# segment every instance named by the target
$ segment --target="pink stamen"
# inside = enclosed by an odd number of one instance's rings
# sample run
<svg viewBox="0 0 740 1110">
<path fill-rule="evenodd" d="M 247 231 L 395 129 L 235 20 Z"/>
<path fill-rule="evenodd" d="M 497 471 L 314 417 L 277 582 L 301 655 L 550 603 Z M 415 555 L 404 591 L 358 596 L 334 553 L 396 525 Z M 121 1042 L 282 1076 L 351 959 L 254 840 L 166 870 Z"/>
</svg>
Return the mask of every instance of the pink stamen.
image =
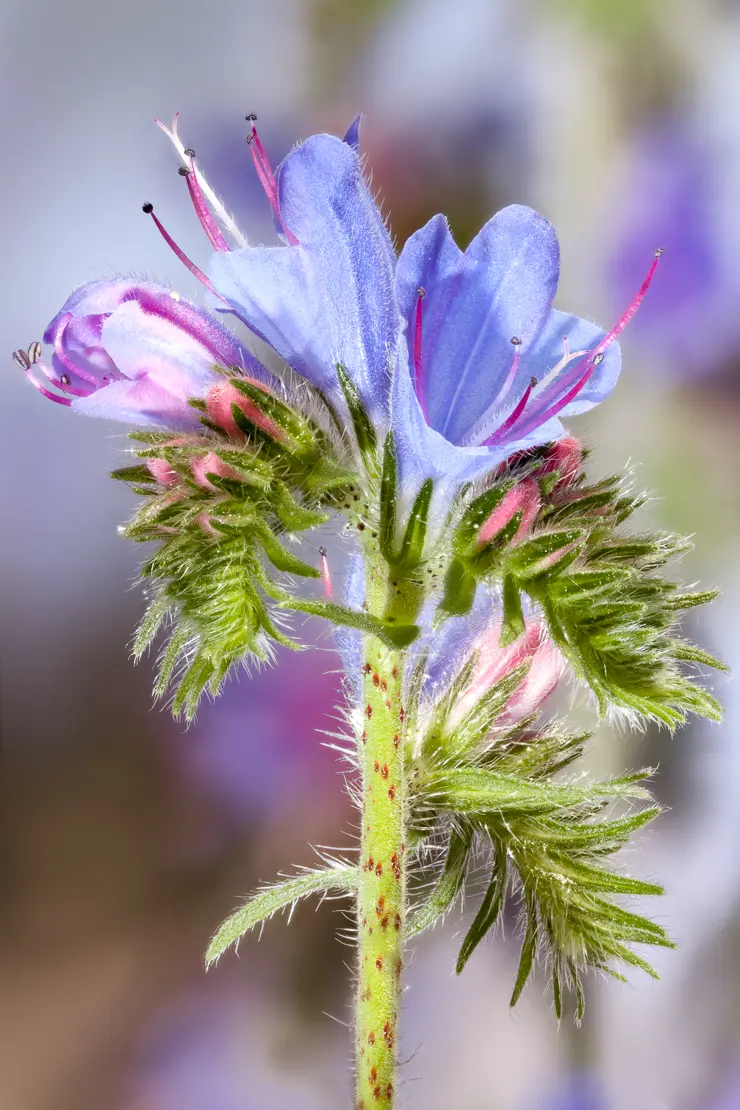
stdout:
<svg viewBox="0 0 740 1110">
<path fill-rule="evenodd" d="M 324 587 L 324 592 L 326 597 L 331 599 L 333 596 L 333 590 L 328 563 L 327 550 L 323 547 L 319 547 L 319 553 L 321 558 L 322 576 Z"/>
<path fill-rule="evenodd" d="M 199 220 L 214 249 L 218 251 L 229 251 L 229 247 L 216 222 L 208 206 L 201 188 L 195 169 L 194 161 L 195 155 L 193 150 L 189 148 L 186 152 L 190 160 L 190 166 L 189 170 L 182 167 L 180 171 L 185 177 L 192 202 Z"/>
<path fill-rule="evenodd" d="M 299 241 L 286 225 L 280 211 L 278 186 L 268 158 L 260 139 L 255 124 L 257 118 L 254 113 L 250 113 L 246 118 L 250 125 L 251 131 L 247 137 L 247 141 L 258 176 L 276 217 L 282 227 L 289 244 L 293 246 L 298 245 Z"/>
<path fill-rule="evenodd" d="M 146 214 L 150 215 L 157 228 L 165 241 L 185 267 L 212 293 L 228 305 L 227 299 L 217 292 L 208 278 L 187 256 L 168 233 L 154 211 L 152 203 L 145 203 L 142 209 Z"/>
<path fill-rule="evenodd" d="M 67 397 L 62 397 L 46 388 L 36 377 L 32 371 L 33 364 L 24 351 L 18 350 L 13 353 L 14 362 L 22 369 L 28 379 L 41 394 L 50 400 L 67 407 L 71 405 L 71 400 Z M 57 383 L 50 377 L 53 385 Z"/>
<path fill-rule="evenodd" d="M 426 290 L 420 287 L 417 292 L 417 299 L 415 311 L 413 354 L 414 382 L 416 394 L 425 417 L 428 420 L 423 372 L 422 344 L 423 336 L 423 301 L 426 295 Z"/>
<path fill-rule="evenodd" d="M 498 429 L 489 437 L 484 441 L 483 446 L 492 446 L 498 444 L 505 438 L 507 433 L 518 420 L 527 405 L 533 389 L 536 384 L 536 379 L 532 379 L 526 389 L 520 400 L 510 415 Z"/>
<path fill-rule="evenodd" d="M 530 416 L 516 431 L 516 435 L 521 437 L 554 417 L 580 393 L 590 379 L 595 369 L 604 359 L 604 352 L 608 349 L 634 317 L 648 290 L 664 250 L 660 248 L 655 251 L 654 259 L 640 288 L 625 312 L 617 323 L 592 351 L 579 361 L 573 369 L 554 383 L 539 399 L 545 406 L 554 394 L 566 386 L 570 386 L 565 393 L 549 407 L 541 408 Z M 569 385 L 578 374 L 574 384 Z M 585 363 L 587 368 L 582 372 Z"/>
</svg>

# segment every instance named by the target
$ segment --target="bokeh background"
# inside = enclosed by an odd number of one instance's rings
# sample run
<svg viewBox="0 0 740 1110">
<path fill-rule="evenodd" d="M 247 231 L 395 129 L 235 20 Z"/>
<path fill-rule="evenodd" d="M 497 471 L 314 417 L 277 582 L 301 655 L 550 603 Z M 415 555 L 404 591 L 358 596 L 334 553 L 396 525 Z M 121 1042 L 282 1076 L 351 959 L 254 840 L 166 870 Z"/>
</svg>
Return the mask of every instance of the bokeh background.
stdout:
<svg viewBox="0 0 740 1110">
<path fill-rule="evenodd" d="M 121 428 L 74 417 L 41 399 L 12 367 L 10 351 L 37 338 L 76 283 L 119 272 L 155 277 L 199 294 L 140 211 L 152 199 L 174 235 L 199 260 L 206 253 L 170 148 L 150 120 L 181 110 L 184 136 L 249 231 L 269 236 L 268 204 L 257 186 L 244 143 L 244 114 L 254 109 L 274 161 L 313 130 L 342 131 L 357 110 L 366 112 L 363 146 L 399 244 L 434 212 L 446 211 L 462 244 L 498 206 L 517 200 L 539 207 L 558 227 L 564 255 L 560 305 L 608 324 L 622 313 L 659 245 L 667 251 L 648 301 L 624 338 L 625 367 L 617 395 L 572 428 L 595 446 L 602 471 L 635 464 L 635 482 L 658 493 L 645 514 L 656 525 L 697 535 L 685 574 L 725 590 L 721 601 L 696 615 L 692 634 L 738 669 L 740 483 L 740 2 L 729 0 L 227 0 L 216 6 L 186 0 L 5 0 L 0 7 L 2 258 L 0 330 L 9 359 L 2 373 L 0 497 L 5 845 L 0 940 L 0 1105 L 3 1110 L 337 1110 L 349 1104 L 348 951 L 336 942 L 337 906 L 300 908 L 290 928 L 278 920 L 205 976 L 201 957 L 207 937 L 242 894 L 290 864 L 311 863 L 309 844 L 351 845 L 353 820 L 334 755 L 321 746 L 339 695 L 338 662 L 322 629 L 306 627 L 319 651 L 281 658 L 278 669 L 236 683 L 186 731 L 151 704 L 151 667 L 130 665 L 127 644 L 144 602 L 133 584 L 140 552 L 115 534 L 132 507 L 130 494 L 107 479 L 126 447 Z M 404 1104 L 434 1110 L 723 1110 L 740 1106 L 740 702 L 736 685 L 714 682 L 728 712 L 725 726 L 690 725 L 679 735 L 601 731 L 591 758 L 597 771 L 657 763 L 657 795 L 670 809 L 629 860 L 633 872 L 665 882 L 669 893 L 655 909 L 681 948 L 657 957 L 662 982 L 589 983 L 586 1025 L 556 1027 L 542 979 L 529 988 L 513 1016 L 507 1005 L 516 958 L 514 945 L 488 942 L 459 981 L 454 976 L 455 924 L 418 943 L 405 1000 Z"/>
</svg>

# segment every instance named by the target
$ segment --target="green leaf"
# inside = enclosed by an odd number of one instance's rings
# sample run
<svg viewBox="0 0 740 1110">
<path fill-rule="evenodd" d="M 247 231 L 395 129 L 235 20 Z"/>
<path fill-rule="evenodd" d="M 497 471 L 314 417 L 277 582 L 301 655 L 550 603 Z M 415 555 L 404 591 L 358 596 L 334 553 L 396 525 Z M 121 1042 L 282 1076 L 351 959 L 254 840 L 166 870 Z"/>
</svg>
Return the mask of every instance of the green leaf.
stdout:
<svg viewBox="0 0 740 1110">
<path fill-rule="evenodd" d="M 507 861 L 505 853 L 498 842 L 493 842 L 492 877 L 474 920 L 463 941 L 456 965 L 456 971 L 459 975 L 475 949 L 488 932 L 494 927 L 503 909 L 508 879 Z"/>
<path fill-rule="evenodd" d="M 453 557 L 446 573 L 443 598 L 439 607 L 442 612 L 456 616 L 464 615 L 469 612 L 472 607 L 477 587 L 475 576 L 470 572 L 465 561 L 459 557 Z"/>
<path fill-rule="evenodd" d="M 531 973 L 536 952 L 538 931 L 537 926 L 537 915 L 535 907 L 528 898 L 527 903 L 527 922 L 515 984 L 510 1001 L 510 1007 L 515 1007 Z"/>
<path fill-rule="evenodd" d="M 709 667 L 725 672 L 729 671 L 729 666 L 714 656 L 695 645 L 681 640 L 672 640 L 671 645 L 673 658 L 682 661 L 690 662 Z"/>
<path fill-rule="evenodd" d="M 403 625 L 381 620 L 361 611 L 351 609 L 332 602 L 286 597 L 280 601 L 280 608 L 302 612 L 323 618 L 335 624 L 344 625 L 375 636 L 390 648 L 401 649 L 408 647 L 418 636 L 421 630 L 415 625 Z"/>
<path fill-rule="evenodd" d="M 524 632 L 526 627 L 519 588 L 513 575 L 508 574 L 504 576 L 502 589 L 503 599 L 503 609 L 501 629 L 499 639 L 500 646 L 505 647 L 515 642 Z"/>
<path fill-rule="evenodd" d="M 433 482 L 431 478 L 425 481 L 418 493 L 410 512 L 400 550 L 396 555 L 391 555 L 388 559 L 390 564 L 406 571 L 415 569 L 421 561 L 428 522 L 428 516 L 433 490 Z"/>
<path fill-rule="evenodd" d="M 339 383 L 344 395 L 360 452 L 364 455 L 371 453 L 376 448 L 376 434 L 361 398 L 345 367 L 340 362 L 336 366 Z"/>
<path fill-rule="evenodd" d="M 394 434 L 389 431 L 385 441 L 381 479 L 380 498 L 379 542 L 381 552 L 388 561 L 393 557 L 395 549 L 397 479 L 397 469 Z"/>
<path fill-rule="evenodd" d="M 301 898 L 311 894 L 324 894 L 332 892 L 351 894 L 357 889 L 359 878 L 358 867 L 343 865 L 326 870 L 305 873 L 278 884 L 266 888 L 257 893 L 223 922 L 211 941 L 206 954 L 206 966 L 211 965 L 232 945 L 237 943 L 244 934 L 280 910 L 293 905 Z"/>
<path fill-rule="evenodd" d="M 315 579 L 321 577 L 321 572 L 296 556 L 279 542 L 277 538 L 263 522 L 255 523 L 255 530 L 269 560 L 278 570 L 296 575 Z"/>
<path fill-rule="evenodd" d="M 446 860 L 443 872 L 428 898 L 409 920 L 406 933 L 409 938 L 417 935 L 430 926 L 451 907 L 462 889 L 473 839 L 473 828 L 464 823 L 459 827 L 452 827 Z"/>
</svg>

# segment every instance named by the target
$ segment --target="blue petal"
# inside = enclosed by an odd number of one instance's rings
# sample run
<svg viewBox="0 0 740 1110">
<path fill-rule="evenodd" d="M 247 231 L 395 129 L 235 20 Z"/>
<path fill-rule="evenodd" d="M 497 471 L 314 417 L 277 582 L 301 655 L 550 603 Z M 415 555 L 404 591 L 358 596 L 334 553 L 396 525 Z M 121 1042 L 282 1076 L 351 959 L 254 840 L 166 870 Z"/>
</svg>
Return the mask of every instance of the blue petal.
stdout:
<svg viewBox="0 0 740 1110">
<path fill-rule="evenodd" d="M 423 305 L 422 377 L 429 424 L 451 441 L 458 444 L 491 405 L 511 366 L 515 351 L 511 343 L 512 336 L 522 339 L 522 351 L 535 340 L 550 309 L 559 276 L 559 247 L 553 227 L 541 216 L 527 207 L 513 205 L 497 213 L 485 226 L 463 254 L 455 244 L 444 217 L 438 215 L 408 240 L 398 260 L 396 283 L 400 311 L 406 322 L 410 360 L 413 352 L 415 311 L 419 287 L 425 290 Z"/>
<path fill-rule="evenodd" d="M 360 136 L 360 129 L 362 118 L 362 113 L 359 113 L 350 125 L 344 137 L 343 141 L 350 146 L 359 154 L 360 152 L 359 142 Z"/>
<path fill-rule="evenodd" d="M 420 487 L 427 478 L 433 478 L 434 490 L 429 516 L 428 541 L 432 542 L 444 529 L 451 503 L 463 485 L 486 479 L 513 454 L 563 437 L 567 433 L 558 419 L 552 419 L 517 437 L 516 441 L 489 447 L 477 446 L 463 447 L 452 444 L 427 424 L 412 385 L 404 342 L 400 346 L 397 369 L 394 378 L 391 412 L 391 427 L 394 433 L 397 459 L 399 522 L 402 527 Z"/>
<path fill-rule="evenodd" d="M 394 251 L 377 207 L 363 180 L 359 159 L 353 148 L 334 136 L 320 135 L 312 137 L 288 155 L 279 171 L 278 184 L 282 219 L 299 241 L 298 247 L 250 248 L 228 253 L 220 251 L 212 258 L 209 273 L 214 286 L 241 319 L 285 358 L 295 370 L 324 390 L 337 389 L 336 364 L 341 361 L 373 416 L 381 417 L 386 408 L 390 386 L 389 359 L 395 347 L 399 321 L 393 295 Z"/>
</svg>

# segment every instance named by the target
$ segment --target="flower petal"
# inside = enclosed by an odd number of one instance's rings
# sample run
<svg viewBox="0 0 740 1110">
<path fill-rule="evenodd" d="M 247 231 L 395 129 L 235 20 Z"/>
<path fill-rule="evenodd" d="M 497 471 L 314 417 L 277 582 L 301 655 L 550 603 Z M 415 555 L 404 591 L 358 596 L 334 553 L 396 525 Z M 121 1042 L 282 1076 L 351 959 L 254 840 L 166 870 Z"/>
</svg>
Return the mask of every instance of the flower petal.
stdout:
<svg viewBox="0 0 740 1110">
<path fill-rule="evenodd" d="M 132 381 L 126 380 L 117 381 L 94 392 L 86 397 L 73 400 L 70 407 L 83 414 L 145 427 L 157 427 L 187 430 L 196 430 L 200 426 L 197 412 L 158 383 L 147 378 Z"/>
<path fill-rule="evenodd" d="M 394 251 L 377 207 L 363 180 L 359 158 L 352 146 L 335 137 L 320 134 L 307 140 L 287 157 L 277 173 L 281 216 L 300 243 L 291 247 L 245 249 L 229 253 L 219 252 L 211 260 L 209 275 L 217 292 L 226 298 L 235 314 L 282 355 L 295 370 L 324 390 L 337 390 L 336 363 L 342 362 L 371 413 L 379 416 L 386 408 L 390 385 L 389 361 L 400 325 L 393 297 Z"/>
<path fill-rule="evenodd" d="M 360 130 L 362 118 L 362 112 L 353 120 L 344 136 L 343 141 L 350 146 L 359 154 L 360 152 L 359 142 L 360 138 Z"/>
<path fill-rule="evenodd" d="M 497 213 L 483 228 L 464 253 L 456 246 L 444 217 L 438 215 L 408 240 L 398 260 L 396 286 L 400 311 L 406 322 L 410 358 L 413 352 L 414 329 L 412 325 L 419 288 L 424 289 L 421 363 L 429 424 L 453 443 L 459 443 L 490 406 L 505 380 L 515 353 L 511 337 L 522 339 L 522 351 L 535 340 L 551 306 L 559 275 L 559 247 L 553 227 L 540 215 L 527 207 L 513 205 Z"/>
<path fill-rule="evenodd" d="M 146 378 L 185 402 L 190 397 L 204 397 L 209 387 L 222 379 L 213 369 L 213 354 L 201 342 L 182 330 L 169 319 L 152 315 L 144 311 L 138 302 L 132 301 L 123 304 L 106 319 L 102 328 L 102 344 L 121 373 L 130 380 Z"/>
</svg>

